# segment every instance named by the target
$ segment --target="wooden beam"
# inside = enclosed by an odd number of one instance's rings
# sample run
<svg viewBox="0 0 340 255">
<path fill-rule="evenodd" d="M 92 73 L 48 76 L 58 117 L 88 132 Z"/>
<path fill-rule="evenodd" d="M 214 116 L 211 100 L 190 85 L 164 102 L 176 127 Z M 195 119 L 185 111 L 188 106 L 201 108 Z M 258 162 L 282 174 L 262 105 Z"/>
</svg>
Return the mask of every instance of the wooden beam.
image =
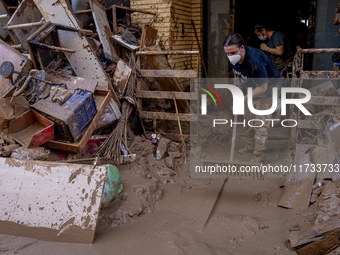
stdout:
<svg viewBox="0 0 340 255">
<path fill-rule="evenodd" d="M 140 70 L 139 72 L 141 77 L 167 77 L 186 78 L 197 78 L 197 71 L 191 70 Z"/>
<path fill-rule="evenodd" d="M 318 224 L 309 228 L 305 231 L 297 233 L 298 234 L 293 235 L 287 240 L 287 244 L 290 248 L 294 250 L 298 250 L 298 254 L 328 254 L 331 250 L 336 248 L 340 244 L 338 238 L 340 234 L 340 221 L 332 221 L 330 222 L 326 222 L 322 224 Z"/>
<path fill-rule="evenodd" d="M 177 114 L 175 113 L 157 112 L 143 111 L 141 113 L 141 117 L 145 119 L 150 119 L 167 120 L 171 120 L 178 121 Z M 191 121 L 197 121 L 197 115 L 193 114 L 187 114 L 179 113 L 178 115 L 180 120 L 182 121 L 186 121 L 190 122 Z"/>
<path fill-rule="evenodd" d="M 198 98 L 197 93 L 183 92 L 178 92 L 158 91 L 149 91 L 137 90 L 136 92 L 136 96 L 137 98 L 162 99 L 173 99 L 175 95 L 175 99 L 182 100 L 198 100 Z"/>
<path fill-rule="evenodd" d="M 53 51 L 58 52 L 62 52 L 75 53 L 76 51 L 72 49 L 69 49 L 56 46 L 44 44 L 45 43 L 35 43 L 33 44 L 41 48 L 51 49 Z"/>
<path fill-rule="evenodd" d="M 302 49 L 301 52 L 304 53 L 335 53 L 340 52 L 340 48 L 313 48 L 311 49 Z"/>
<path fill-rule="evenodd" d="M 82 10 L 76 11 L 75 10 L 73 14 L 75 15 L 84 14 L 92 13 L 92 10 L 90 9 L 86 9 L 88 10 Z"/>
<path fill-rule="evenodd" d="M 16 29 L 29 28 L 34 27 L 41 26 L 46 22 L 42 21 L 40 22 L 26 23 L 24 24 L 12 25 L 5 27 L 6 29 L 11 30 Z"/>
<path fill-rule="evenodd" d="M 199 51 L 139 51 L 135 54 L 140 55 L 199 55 Z"/>
</svg>

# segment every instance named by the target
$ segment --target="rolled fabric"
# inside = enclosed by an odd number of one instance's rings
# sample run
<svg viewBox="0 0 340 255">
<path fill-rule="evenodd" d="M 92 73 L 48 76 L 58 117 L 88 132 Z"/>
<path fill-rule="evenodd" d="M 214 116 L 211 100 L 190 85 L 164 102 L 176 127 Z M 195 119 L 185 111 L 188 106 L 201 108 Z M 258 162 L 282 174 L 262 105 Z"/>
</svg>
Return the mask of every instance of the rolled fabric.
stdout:
<svg viewBox="0 0 340 255">
<path fill-rule="evenodd" d="M 7 157 L 11 156 L 13 150 L 18 148 L 22 145 L 16 144 L 10 144 L 12 145 L 4 146 L 0 149 L 1 154 L 3 157 Z"/>
</svg>

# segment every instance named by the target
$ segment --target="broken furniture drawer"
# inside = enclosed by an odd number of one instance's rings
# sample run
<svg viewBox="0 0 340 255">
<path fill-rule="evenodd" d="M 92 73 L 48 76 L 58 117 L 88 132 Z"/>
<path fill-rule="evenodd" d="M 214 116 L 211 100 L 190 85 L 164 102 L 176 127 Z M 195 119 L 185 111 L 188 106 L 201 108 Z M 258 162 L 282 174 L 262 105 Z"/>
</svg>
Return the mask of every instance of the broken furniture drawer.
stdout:
<svg viewBox="0 0 340 255">
<path fill-rule="evenodd" d="M 14 119 L 9 122 L 9 128 L 8 135 L 16 141 L 22 145 L 26 147 L 36 147 L 46 143 L 50 140 L 54 138 L 54 123 L 31 109 Z"/>
<path fill-rule="evenodd" d="M 44 146 L 48 148 L 66 151 L 78 153 L 82 151 L 82 150 L 86 145 L 88 141 L 96 127 L 101 117 L 105 111 L 112 97 L 110 91 L 104 90 L 95 90 L 94 96 L 94 100 L 96 105 L 97 113 L 90 124 L 82 130 L 82 139 L 78 142 L 70 142 L 65 140 L 59 139 L 56 137 L 48 142 Z"/>
</svg>

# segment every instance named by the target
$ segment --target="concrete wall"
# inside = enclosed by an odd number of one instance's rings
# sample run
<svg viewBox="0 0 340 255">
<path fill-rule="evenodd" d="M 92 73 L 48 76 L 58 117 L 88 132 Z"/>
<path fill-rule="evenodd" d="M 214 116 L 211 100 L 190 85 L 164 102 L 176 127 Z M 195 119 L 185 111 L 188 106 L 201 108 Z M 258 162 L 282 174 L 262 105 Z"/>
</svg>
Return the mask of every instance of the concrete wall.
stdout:
<svg viewBox="0 0 340 255">
<path fill-rule="evenodd" d="M 197 42 L 191 22 L 193 18 L 201 46 L 203 48 L 203 17 L 202 0 L 131 0 L 131 8 L 148 10 L 156 12 L 157 14 L 155 18 L 151 16 L 143 14 L 133 14 L 132 19 L 132 23 L 140 26 L 143 24 L 151 24 L 157 29 L 161 44 L 163 45 L 165 50 L 198 50 Z M 173 69 L 182 70 L 197 69 L 197 56 L 169 56 L 169 62 Z M 189 79 L 180 79 L 180 82 L 183 88 L 187 88 L 190 83 Z M 181 23 L 184 23 L 185 32 L 184 37 L 181 37 Z M 200 73 L 202 73 L 202 66 L 200 69 Z"/>
<path fill-rule="evenodd" d="M 207 62 L 208 68 L 208 76 L 211 77 L 220 78 L 227 77 L 228 71 L 228 60 L 225 54 L 223 47 L 223 42 L 225 38 L 228 34 L 229 26 L 229 14 L 230 0 L 209 0 L 208 21 L 208 58 Z"/>
</svg>

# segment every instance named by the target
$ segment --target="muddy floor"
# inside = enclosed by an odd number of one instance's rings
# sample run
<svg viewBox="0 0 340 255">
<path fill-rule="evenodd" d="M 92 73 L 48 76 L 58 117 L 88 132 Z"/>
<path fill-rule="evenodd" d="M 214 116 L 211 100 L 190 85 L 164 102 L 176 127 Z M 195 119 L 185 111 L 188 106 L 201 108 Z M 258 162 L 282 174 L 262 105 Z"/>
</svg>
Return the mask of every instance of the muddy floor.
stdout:
<svg viewBox="0 0 340 255">
<path fill-rule="evenodd" d="M 156 161 L 151 141 L 136 137 L 133 142 L 133 152 L 140 156 L 136 162 L 119 167 L 124 183 L 124 194 L 118 197 L 112 206 L 100 215 L 94 243 L 90 245 L 45 242 L 27 238 L 0 235 L 0 254 L 82 254 L 86 255 L 107 254 L 255 254 L 263 255 L 286 254 L 297 254 L 287 249 L 285 242 L 290 235 L 308 228 L 313 224 L 315 217 L 315 208 L 311 207 L 306 211 L 301 213 L 275 206 L 282 195 L 283 189 L 279 187 L 284 182 L 282 177 L 258 180 L 252 179 L 229 179 L 225 184 L 212 213 L 202 232 L 197 226 L 197 219 L 191 214 L 196 202 L 192 199 L 201 189 L 207 189 L 217 180 L 199 179 L 189 179 L 189 156 L 186 162 L 184 156 L 180 157 L 176 151 L 181 144 L 172 144 L 170 151 L 171 159 Z"/>
</svg>

